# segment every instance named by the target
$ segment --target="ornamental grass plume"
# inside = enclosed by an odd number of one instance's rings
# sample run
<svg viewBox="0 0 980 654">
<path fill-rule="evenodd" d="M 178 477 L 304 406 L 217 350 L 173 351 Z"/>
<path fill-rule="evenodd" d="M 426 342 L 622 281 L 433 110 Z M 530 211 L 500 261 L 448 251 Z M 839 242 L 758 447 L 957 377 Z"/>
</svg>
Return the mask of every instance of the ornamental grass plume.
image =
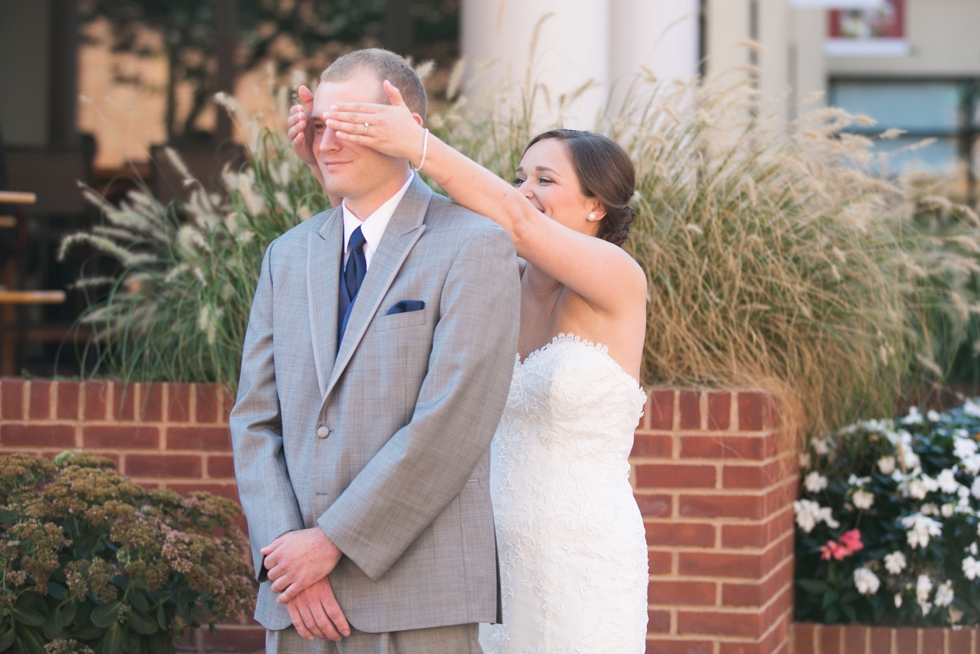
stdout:
<svg viewBox="0 0 980 654">
<path fill-rule="evenodd" d="M 173 638 L 186 628 L 227 620 L 241 620 L 252 611 L 256 589 L 245 558 L 245 538 L 234 522 L 241 511 L 234 502 L 202 492 L 184 499 L 171 490 L 144 489 L 116 473 L 112 461 L 87 453 L 65 452 L 52 462 L 19 454 L 0 456 L 0 610 L 0 650 L 37 654 L 44 652 L 78 652 L 166 654 L 173 651 Z"/>
<path fill-rule="evenodd" d="M 980 345 L 977 218 L 973 212 L 921 191 L 907 178 L 887 175 L 888 157 L 875 154 L 873 140 L 846 131 L 868 120 L 831 107 L 808 110 L 788 124 L 761 103 L 745 77 L 710 77 L 695 85 L 660 82 L 646 74 L 636 81 L 619 110 L 599 122 L 597 129 L 622 143 L 637 166 L 636 223 L 625 247 L 647 272 L 648 318 L 641 379 L 644 384 L 767 389 L 777 395 L 788 433 L 821 434 L 868 415 L 891 416 L 897 398 L 914 384 L 940 381 L 956 355 Z M 99 231 L 69 238 L 62 250 L 85 242 L 121 263 L 124 272 L 111 280 L 110 293 L 84 317 L 101 341 L 101 356 L 112 373 L 130 379 L 236 383 L 241 345 L 263 250 L 278 234 L 328 206 L 319 186 L 285 141 L 285 129 L 258 131 L 255 120 L 241 119 L 250 155 L 246 167 L 225 173 L 225 197 L 206 193 L 189 177 L 185 183 L 197 190 L 186 204 L 162 207 L 145 193 L 133 193 L 120 209 L 102 203 L 107 222 Z M 505 179 L 511 179 L 532 132 L 552 127 L 542 110 L 561 116 L 578 92 L 555 98 L 528 73 L 517 97 L 489 84 L 470 97 L 457 95 L 461 63 L 443 103 L 435 103 L 427 123 L 436 135 Z"/>
<path fill-rule="evenodd" d="M 941 364 L 962 339 L 977 297 L 968 289 L 976 270 L 977 219 L 972 211 L 920 192 L 907 179 L 882 176 L 888 160 L 873 154 L 874 141 L 845 131 L 867 120 L 835 108 L 815 108 L 788 124 L 759 103 L 755 90 L 745 81 L 723 77 L 708 79 L 699 87 L 656 85 L 649 102 L 630 101 L 608 128 L 631 152 L 637 167 L 637 220 L 627 248 L 648 272 L 648 322 L 643 373 L 645 383 L 769 388 L 776 393 L 788 419 L 815 433 L 870 415 L 891 415 L 895 398 L 917 379 L 940 379 Z M 938 208 L 952 229 L 941 237 L 923 216 Z"/>
<path fill-rule="evenodd" d="M 120 272 L 115 276 L 87 275 L 83 272 L 76 285 L 92 298 L 79 322 L 92 328 L 92 340 L 82 348 L 83 369 L 105 370 L 123 379 L 192 382 L 217 382 L 231 390 L 237 382 L 241 351 L 249 312 L 264 250 L 275 237 L 329 206 L 321 187 L 305 164 L 294 155 L 285 137 L 286 93 L 278 93 L 276 110 L 247 117 L 233 97 L 218 93 L 218 101 L 230 112 L 245 140 L 249 162 L 239 170 L 224 168 L 222 192 L 212 192 L 190 174 L 177 153 L 168 147 L 165 152 L 176 170 L 183 173 L 183 187 L 190 189 L 188 200 L 161 205 L 146 188 L 130 191 L 118 207 L 111 204 L 89 187 L 82 187 L 83 196 L 100 209 L 105 221 L 90 231 L 71 234 L 60 244 L 60 259 L 82 248 L 92 257 L 105 257 L 115 261 Z"/>
<path fill-rule="evenodd" d="M 737 73 L 710 77 L 693 84 L 659 82 L 647 73 L 637 79 L 617 112 L 598 122 L 597 128 L 622 144 L 637 165 L 636 220 L 626 247 L 648 274 L 648 318 L 641 381 L 647 385 L 768 389 L 776 395 L 789 432 L 817 435 L 868 415 L 892 416 L 896 398 L 913 386 L 941 381 L 958 351 L 973 349 L 980 303 L 976 294 L 980 223 L 973 211 L 919 190 L 913 178 L 889 175 L 887 156 L 874 153 L 874 140 L 846 132 L 871 121 L 835 108 L 811 108 L 789 124 L 761 102 L 751 83 Z M 499 88 L 472 99 L 460 98 L 432 118 L 432 128 L 440 137 L 506 179 L 512 178 L 542 105 L 561 116 L 567 97 L 549 107 L 546 92 L 528 75 L 516 106 L 506 106 Z"/>
</svg>

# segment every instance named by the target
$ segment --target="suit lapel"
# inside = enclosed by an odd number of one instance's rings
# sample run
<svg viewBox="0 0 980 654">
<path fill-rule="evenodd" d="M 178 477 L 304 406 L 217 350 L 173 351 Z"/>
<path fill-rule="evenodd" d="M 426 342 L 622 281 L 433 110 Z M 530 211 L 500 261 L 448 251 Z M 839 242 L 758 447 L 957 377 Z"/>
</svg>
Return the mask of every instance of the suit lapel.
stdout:
<svg viewBox="0 0 980 654">
<path fill-rule="evenodd" d="M 416 174 L 410 186 L 396 209 L 385 231 L 354 303 L 344 336 L 337 354 L 324 396 L 329 395 L 363 337 L 380 304 L 405 260 L 426 228 L 423 223 L 432 192 Z M 334 294 L 336 304 L 337 289 Z"/>
<path fill-rule="evenodd" d="M 334 365 L 338 329 L 339 283 L 339 274 L 342 258 L 343 225 L 342 210 L 338 207 L 330 212 L 324 224 L 318 232 L 311 232 L 308 238 L 307 285 L 310 327 L 313 344 L 315 370 L 321 397 L 325 396 L 327 383 Z"/>
</svg>

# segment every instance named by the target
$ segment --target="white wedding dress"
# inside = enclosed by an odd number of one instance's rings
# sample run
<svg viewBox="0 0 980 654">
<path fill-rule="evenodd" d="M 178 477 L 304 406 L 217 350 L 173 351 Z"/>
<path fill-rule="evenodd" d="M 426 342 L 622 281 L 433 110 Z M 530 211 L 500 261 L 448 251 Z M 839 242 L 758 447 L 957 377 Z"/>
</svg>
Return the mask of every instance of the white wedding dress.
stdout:
<svg viewBox="0 0 980 654">
<path fill-rule="evenodd" d="M 491 446 L 490 488 L 494 511 L 502 591 L 503 625 L 481 625 L 480 642 L 487 654 L 641 654 L 646 648 L 648 562 L 644 526 L 630 486 L 628 457 L 646 396 L 635 380 L 608 355 L 605 348 L 562 333 L 549 344 L 516 363 L 507 404 Z"/>
</svg>

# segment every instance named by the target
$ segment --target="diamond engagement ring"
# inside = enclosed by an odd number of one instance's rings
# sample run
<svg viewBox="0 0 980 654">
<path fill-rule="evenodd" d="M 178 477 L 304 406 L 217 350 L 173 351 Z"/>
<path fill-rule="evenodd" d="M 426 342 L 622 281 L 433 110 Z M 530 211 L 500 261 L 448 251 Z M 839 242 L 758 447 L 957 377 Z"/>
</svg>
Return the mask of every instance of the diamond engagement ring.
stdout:
<svg viewBox="0 0 980 654">
<path fill-rule="evenodd" d="M 365 122 L 363 125 L 363 131 L 362 135 L 366 135 L 369 125 L 369 123 Z"/>
</svg>

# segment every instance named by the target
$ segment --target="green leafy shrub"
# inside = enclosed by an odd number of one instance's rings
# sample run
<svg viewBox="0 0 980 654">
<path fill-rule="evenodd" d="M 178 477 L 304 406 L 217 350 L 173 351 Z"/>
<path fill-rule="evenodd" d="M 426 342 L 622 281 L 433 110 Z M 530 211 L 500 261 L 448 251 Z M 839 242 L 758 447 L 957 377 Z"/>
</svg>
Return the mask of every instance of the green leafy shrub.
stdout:
<svg viewBox="0 0 980 654">
<path fill-rule="evenodd" d="M 796 619 L 828 623 L 849 622 L 910 626 L 936 626 L 980 623 L 980 452 L 980 405 L 968 401 L 961 407 L 941 414 L 931 411 L 925 416 L 913 407 L 908 416 L 899 420 L 871 420 L 850 425 L 827 439 L 812 439 L 807 453 L 801 455 L 802 475 L 799 500 L 794 504 L 796 524 Z"/>
<path fill-rule="evenodd" d="M 117 474 L 110 460 L 84 453 L 63 453 L 54 462 L 18 454 L 0 457 L 0 558 L 0 652 L 12 648 L 16 654 L 44 654 L 46 643 L 57 652 L 95 651 L 104 654 L 163 654 L 173 651 L 172 639 L 184 629 L 223 620 L 241 620 L 251 609 L 256 589 L 244 559 L 245 539 L 233 521 L 241 512 L 234 502 L 202 492 L 183 499 L 171 490 L 147 490 Z"/>
</svg>

